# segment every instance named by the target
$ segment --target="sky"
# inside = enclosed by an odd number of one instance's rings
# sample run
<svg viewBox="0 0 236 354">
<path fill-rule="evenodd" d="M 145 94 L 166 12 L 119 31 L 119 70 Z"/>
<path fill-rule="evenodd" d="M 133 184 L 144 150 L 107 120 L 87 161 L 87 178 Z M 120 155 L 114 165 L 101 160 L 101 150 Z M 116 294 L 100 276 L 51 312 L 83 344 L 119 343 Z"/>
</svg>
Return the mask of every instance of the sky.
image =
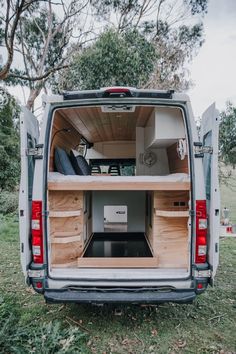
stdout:
<svg viewBox="0 0 236 354">
<path fill-rule="evenodd" d="M 190 75 L 194 85 L 188 92 L 192 103 L 194 115 L 197 119 L 212 102 L 216 102 L 216 106 L 220 111 L 224 109 L 226 101 L 232 101 L 236 106 L 236 0 L 209 0 L 209 5 L 208 12 L 205 16 L 204 20 L 205 36 L 205 42 L 197 55 L 193 60 L 189 67 Z M 23 89 L 19 88 L 9 88 L 9 91 L 15 95 L 24 103 Z M 41 99 L 37 98 L 36 106 L 41 106 Z M 25 90 L 26 98 L 28 93 L 26 88 Z"/>
<path fill-rule="evenodd" d="M 189 69 L 194 86 L 188 93 L 190 96 L 195 117 L 199 117 L 210 104 L 215 101 L 218 109 L 223 111 L 226 101 L 231 100 L 236 106 L 236 0 L 210 0 L 209 5 L 208 13 L 205 17 L 204 21 L 205 35 L 205 42 L 200 50 L 198 55 L 194 59 Z"/>
</svg>

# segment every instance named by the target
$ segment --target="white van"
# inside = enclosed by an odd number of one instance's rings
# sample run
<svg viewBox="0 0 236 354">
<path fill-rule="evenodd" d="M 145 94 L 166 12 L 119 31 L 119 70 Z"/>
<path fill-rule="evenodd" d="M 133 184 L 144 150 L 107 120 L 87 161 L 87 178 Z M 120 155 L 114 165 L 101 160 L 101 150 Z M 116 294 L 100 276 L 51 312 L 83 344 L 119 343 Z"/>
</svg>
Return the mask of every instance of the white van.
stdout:
<svg viewBox="0 0 236 354">
<path fill-rule="evenodd" d="M 21 176 L 19 209 L 20 225 L 21 262 L 27 283 L 44 296 L 47 302 L 130 303 L 190 302 L 213 282 L 219 259 L 219 230 L 220 206 L 218 176 L 218 113 L 213 103 L 202 116 L 200 141 L 188 96 L 170 91 L 146 90 L 122 87 L 113 87 L 98 90 L 69 92 L 59 95 L 44 97 L 44 115 L 41 130 L 36 117 L 24 107 L 21 111 Z"/>
</svg>

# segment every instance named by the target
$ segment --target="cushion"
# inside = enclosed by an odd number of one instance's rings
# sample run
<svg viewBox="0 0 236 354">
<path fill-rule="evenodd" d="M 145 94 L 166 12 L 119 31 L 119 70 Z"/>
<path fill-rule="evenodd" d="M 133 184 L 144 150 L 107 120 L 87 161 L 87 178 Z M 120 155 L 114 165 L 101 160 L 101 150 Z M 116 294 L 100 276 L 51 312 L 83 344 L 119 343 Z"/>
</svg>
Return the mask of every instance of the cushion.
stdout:
<svg viewBox="0 0 236 354">
<path fill-rule="evenodd" d="M 76 156 L 75 155 L 71 149 L 70 156 L 71 162 L 74 169 L 77 175 L 90 175 L 91 173 L 91 168 L 88 164 L 86 160 L 83 156 L 80 155 Z"/>
<path fill-rule="evenodd" d="M 69 157 L 65 150 L 62 149 L 58 147 L 56 147 L 55 150 L 54 164 L 55 164 L 56 171 L 61 173 L 65 175 L 76 175 L 75 171 L 73 168 Z"/>
</svg>

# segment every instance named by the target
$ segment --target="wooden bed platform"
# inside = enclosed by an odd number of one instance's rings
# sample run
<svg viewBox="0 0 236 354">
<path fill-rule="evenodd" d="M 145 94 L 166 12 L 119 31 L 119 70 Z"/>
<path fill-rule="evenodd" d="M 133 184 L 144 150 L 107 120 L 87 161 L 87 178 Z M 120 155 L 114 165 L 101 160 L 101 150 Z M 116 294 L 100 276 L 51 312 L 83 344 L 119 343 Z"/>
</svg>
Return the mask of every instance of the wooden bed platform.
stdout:
<svg viewBox="0 0 236 354">
<path fill-rule="evenodd" d="M 79 190 L 83 191 L 90 190 L 121 190 L 148 191 L 146 190 L 155 191 L 159 191 L 166 190 L 164 191 L 175 190 L 175 191 L 182 190 L 190 190 L 190 183 L 187 177 L 178 175 L 183 175 L 185 174 L 180 174 L 164 176 L 67 176 L 61 175 L 57 173 L 50 173 L 48 183 L 48 189 L 54 191 L 58 190 L 71 191 Z"/>
</svg>

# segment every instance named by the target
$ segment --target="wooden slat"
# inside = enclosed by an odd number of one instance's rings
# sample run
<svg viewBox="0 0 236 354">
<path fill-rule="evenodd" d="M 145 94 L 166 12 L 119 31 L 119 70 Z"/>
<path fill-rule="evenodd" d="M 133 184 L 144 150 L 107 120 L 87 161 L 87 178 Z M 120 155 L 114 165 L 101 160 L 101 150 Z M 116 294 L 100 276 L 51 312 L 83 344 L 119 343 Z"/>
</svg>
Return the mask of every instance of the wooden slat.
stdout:
<svg viewBox="0 0 236 354">
<path fill-rule="evenodd" d="M 77 235 L 75 236 L 63 237 L 59 236 L 53 237 L 52 236 L 51 243 L 59 244 L 57 243 L 65 244 L 73 242 L 81 242 L 82 240 L 82 239 L 81 235 Z"/>
<path fill-rule="evenodd" d="M 163 210 L 159 210 L 155 209 L 155 214 L 156 216 L 167 217 L 189 217 L 189 213 L 188 209 L 187 211 L 177 211 Z"/>
<path fill-rule="evenodd" d="M 80 182 L 71 180 L 67 181 L 48 181 L 48 189 L 52 191 L 67 190 L 65 191 L 88 190 L 134 190 L 138 190 L 167 191 L 190 190 L 190 182 L 136 182 L 130 180 L 126 182 L 125 179 L 121 182 L 116 180 L 112 181 L 110 180 L 106 182 L 101 180 L 95 181 Z"/>
<path fill-rule="evenodd" d="M 158 266 L 158 258 L 156 257 L 137 257 L 108 258 L 110 257 L 104 258 L 91 258 L 85 257 L 87 258 L 78 258 L 78 267 L 83 268 L 157 268 Z"/>
<path fill-rule="evenodd" d="M 49 217 L 59 218 L 62 217 L 69 217 L 80 216 L 81 214 L 81 210 L 77 210 L 73 211 L 50 211 L 49 213 Z"/>
</svg>

